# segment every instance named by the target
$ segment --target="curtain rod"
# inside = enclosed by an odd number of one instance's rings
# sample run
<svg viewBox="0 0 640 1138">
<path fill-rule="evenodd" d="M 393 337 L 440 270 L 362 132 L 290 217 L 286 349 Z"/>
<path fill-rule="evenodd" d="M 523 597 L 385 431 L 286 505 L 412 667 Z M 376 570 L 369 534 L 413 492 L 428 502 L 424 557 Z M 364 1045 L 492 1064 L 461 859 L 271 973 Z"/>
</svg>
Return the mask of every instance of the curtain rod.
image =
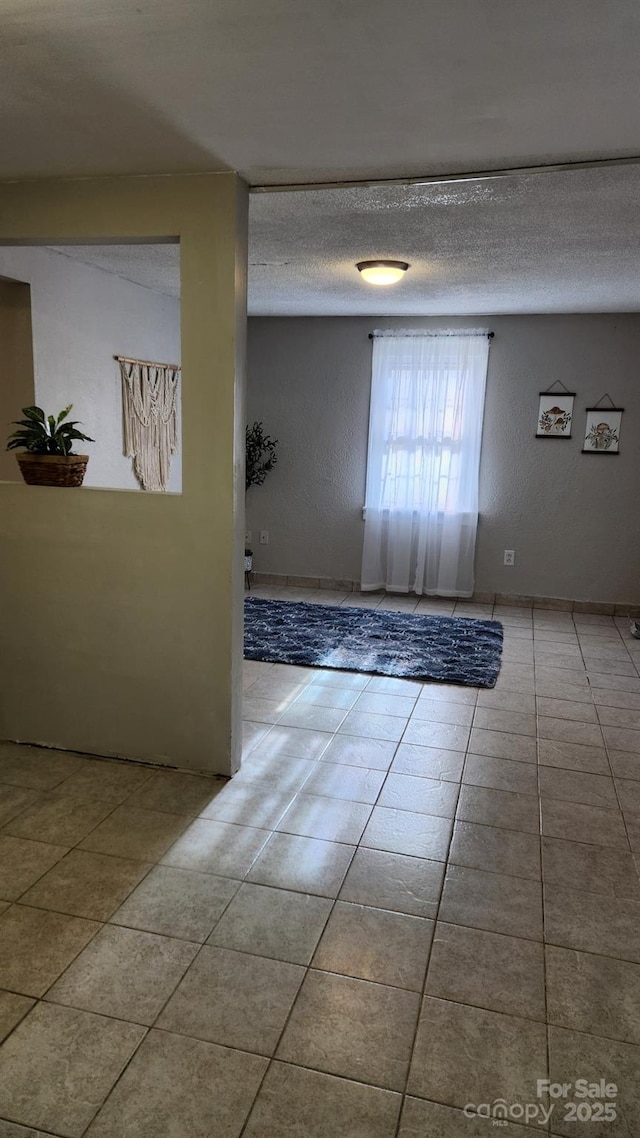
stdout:
<svg viewBox="0 0 640 1138">
<path fill-rule="evenodd" d="M 390 337 L 417 337 L 422 336 L 426 337 L 451 336 L 466 336 L 483 335 L 490 339 L 494 338 L 495 334 L 493 331 L 486 332 L 462 329 L 440 330 L 387 330 L 368 333 L 368 339 Z"/>
<path fill-rule="evenodd" d="M 155 361 L 151 361 L 127 357 L 124 357 L 116 355 L 114 359 L 119 362 L 124 362 L 153 367 L 158 368 L 169 368 L 174 370 L 181 371 L 181 364 L 166 363 Z"/>
</svg>

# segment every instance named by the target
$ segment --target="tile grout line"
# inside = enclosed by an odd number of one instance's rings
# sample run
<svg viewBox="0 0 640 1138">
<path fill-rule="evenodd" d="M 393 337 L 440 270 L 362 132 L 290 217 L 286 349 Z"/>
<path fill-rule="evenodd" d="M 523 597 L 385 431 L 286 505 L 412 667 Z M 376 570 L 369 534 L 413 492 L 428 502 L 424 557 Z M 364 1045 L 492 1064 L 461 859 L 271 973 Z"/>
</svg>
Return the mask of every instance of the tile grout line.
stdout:
<svg viewBox="0 0 640 1138">
<path fill-rule="evenodd" d="M 617 780 L 613 773 L 613 768 L 611 764 L 610 751 L 618 748 L 610 748 L 601 726 L 603 737 L 603 741 L 615 793 L 627 840 L 627 842 L 639 881 L 640 881 L 640 867 L 634 855 L 634 850 L 631 842 L 626 814 L 621 801 Z M 637 668 L 622 636 L 621 638 L 633 667 L 638 672 Z"/>
<path fill-rule="evenodd" d="M 315 970 L 312 969 L 313 960 L 339 900 L 339 896 L 350 869 L 360 848 L 366 849 L 371 847 L 363 847 L 361 843 L 367 823 L 363 828 L 360 838 L 354 847 L 353 853 L 342 880 L 340 887 L 338 888 L 336 897 L 332 899 L 331 909 L 329 911 L 321 934 L 317 941 L 309 963 L 305 968 L 305 972 L 280 1034 L 272 1056 L 270 1057 L 268 1066 L 241 1131 L 240 1138 L 245 1134 L 246 1128 L 249 1123 L 262 1086 L 273 1063 L 277 1061 L 277 1053 L 301 993 L 303 987 L 310 972 Z M 400 745 L 401 739 L 395 743 L 395 748 L 388 767 L 385 772 L 385 776 L 375 800 L 371 807 L 369 815 L 369 821 L 382 794 L 387 781 L 394 758 Z M 420 1005 L 419 1007 L 416 1022 L 416 1026 L 414 1034 L 414 1043 L 412 1043 L 407 1070 L 407 1080 L 405 1080 L 405 1087 L 408 1079 L 417 1029 L 420 1017 Z M 398 1117 L 398 1127 L 400 1124 L 401 1114 L 404 1101 L 404 1092 L 402 1095 Z M 431 946 L 433 942 L 433 936 L 432 938 L 425 968 L 425 982 L 431 951 Z M 329 1072 L 320 1072 L 331 1077 L 342 1077 L 333 1075 Z M 435 932 L 436 924 L 434 919 L 433 930 L 433 935 Z M 441 884 L 440 893 L 440 898 L 442 893 L 443 884 Z M 389 987 L 389 985 L 380 985 L 384 987 Z M 344 975 L 339 973 L 335 973 L 335 975 Z M 453 822 L 452 824 L 452 835 L 453 833 Z M 446 871 L 446 861 L 445 864 L 445 873 Z M 338 733 L 335 731 L 334 736 Z"/>
<path fill-rule="evenodd" d="M 106 921 L 96 922 L 100 924 L 100 926 L 94 933 L 87 944 L 83 945 L 68 963 L 62 971 L 40 997 L 29 997 L 35 999 L 36 1002 L 28 1010 L 18 1023 L 15 1024 L 3 1041 L 3 1043 L 11 1036 L 21 1022 L 25 1019 L 27 1014 L 32 1011 L 38 1006 L 42 1004 L 55 1007 L 67 1007 L 74 1010 L 85 1011 L 87 1009 L 77 1008 L 73 1005 L 57 1004 L 53 1001 L 46 1000 L 46 997 L 51 990 L 68 971 L 77 960 L 81 954 L 89 945 L 93 943 L 101 931 L 109 925 L 112 927 L 118 927 L 120 926 L 110 925 L 110 918 Z M 82 1135 L 84 1135 L 106 1103 L 108 1099 L 113 1092 L 136 1055 L 142 1044 L 146 1039 L 152 1027 L 141 1024 L 137 1024 L 135 1025 L 145 1029 L 144 1034 L 137 1045 L 114 1083 L 110 1088 L 87 1125 L 82 1131 Z M 113 912 L 115 913 L 120 906 L 131 894 L 149 875 L 152 871 L 159 863 L 157 860 L 155 863 L 149 865 L 147 872 L 143 876 L 132 888 L 120 904 L 117 905 Z M 116 810 L 128 800 L 128 798 L 135 794 L 140 787 L 138 787 L 131 791 L 123 803 L 117 804 L 114 808 L 102 821 L 106 821 L 106 818 L 111 817 L 112 813 Z M 88 1014 L 99 1015 L 103 1015 L 103 1018 L 112 1019 L 118 1022 L 130 1022 L 135 1023 L 135 1021 L 120 1021 L 116 1016 L 104 1016 L 103 1013 L 92 1012 Z M 68 851 L 71 852 L 71 849 L 78 849 L 78 843 Z M 185 973 L 193 962 L 192 960 L 185 970 Z M 182 979 L 182 976 L 176 984 L 176 988 Z M 148 779 L 141 786 L 145 786 Z M 43 910 L 51 912 L 56 910 Z M 83 852 L 94 852 L 92 851 L 80 851 Z M 173 995 L 174 988 L 170 994 Z M 188 824 L 189 826 L 191 823 L 191 819 Z M 29 907 L 36 908 L 35 906 L 31 906 Z M 80 841 L 84 841 L 83 837 Z M 88 918 L 80 918 L 85 920 Z M 198 954 L 197 952 L 194 961 Z M 100 826 L 102 823 L 98 823 Z"/>
<path fill-rule="evenodd" d="M 332 899 L 332 904 L 320 935 L 311 956 L 309 963 L 305 968 L 305 973 L 296 994 L 288 1013 L 274 1050 L 273 1055 L 269 1058 L 269 1062 L 263 1078 L 257 1091 L 246 1119 L 241 1131 L 239 1138 L 246 1134 L 246 1128 L 249 1123 L 258 1098 L 263 1085 L 274 1062 L 284 1061 L 277 1059 L 277 1053 L 299 998 L 305 982 L 310 972 L 315 970 L 312 968 L 313 960 L 333 914 L 339 901 L 339 897 L 350 869 L 360 848 L 367 849 L 360 844 L 367 824 L 365 824 L 360 838 L 354 847 L 353 853 L 339 887 L 337 891 L 336 897 Z M 394 751 L 377 795 L 369 814 L 370 819 L 384 789 L 396 753 L 400 744 L 399 740 L 395 745 Z M 329 1072 L 319 1072 L 328 1076 L 340 1078 L 344 1076 L 334 1076 Z M 398 1126 L 400 1121 L 403 1097 L 401 1103 L 398 1118 Z M 308 1068 L 311 1070 L 318 1070 L 315 1068 Z M 344 975 L 339 973 L 335 973 L 335 975 Z M 338 733 L 334 731 L 334 737 Z M 411 1060 L 411 1055 L 409 1061 L 409 1067 Z M 388 987 L 390 985 L 380 985 Z M 418 1022 L 419 1020 L 419 1010 L 418 1012 Z M 308 777 L 311 777 L 311 771 Z M 302 1066 L 302 1064 L 295 1064 Z"/>
<path fill-rule="evenodd" d="M 56 978 L 48 987 L 42 995 L 38 997 L 27 997 L 34 999 L 35 1003 L 27 1011 L 23 1017 L 15 1024 L 13 1026 L 11 1030 L 2 1042 L 4 1043 L 8 1039 L 24 1020 L 28 1014 L 41 1004 L 53 1006 L 74 1008 L 74 1010 L 85 1011 L 87 1009 L 76 1008 L 72 1005 L 57 1004 L 53 1001 L 45 1000 L 47 995 L 55 985 L 67 972 L 77 960 L 81 954 L 88 946 L 94 942 L 96 938 L 103 930 L 108 925 L 115 928 L 120 926 L 111 925 L 109 917 L 106 921 L 100 921 L 96 922 L 99 926 L 87 943 L 78 950 Z M 82 1133 L 84 1134 L 92 1123 L 99 1112 L 102 1108 L 120 1080 L 144 1041 L 149 1033 L 150 1029 L 147 1025 L 138 1024 L 135 1026 L 146 1028 L 145 1033 L 131 1055 L 127 1063 L 120 1073 L 117 1080 L 109 1090 L 87 1126 Z M 132 888 L 127 894 L 123 901 L 118 904 L 111 915 L 111 917 L 137 887 L 149 876 L 152 871 L 159 863 L 159 859 L 152 864 L 149 864 L 147 871 L 140 880 Z M 136 787 L 129 793 L 122 803 L 116 804 L 113 809 L 105 817 L 94 829 L 95 829 L 105 821 L 121 806 L 125 804 L 131 796 L 135 794 L 140 789 L 145 786 L 149 780 L 145 780 L 145 783 L 141 784 L 141 787 Z M 76 843 L 75 846 L 70 847 L 67 852 L 70 852 L 75 849 L 78 849 L 80 843 Z M 190 818 L 188 821 L 184 829 L 188 828 L 194 819 Z M 118 1017 L 112 1016 L 104 1016 L 104 1018 L 118 1020 Z M 88 1014 L 103 1015 L 103 1013 L 92 1012 Z M 39 911 L 52 912 L 56 912 L 56 910 L 41 910 Z M 20 900 L 17 900 L 11 904 L 20 904 Z M 88 834 L 79 840 L 84 841 Z M 65 854 L 61 861 L 65 860 L 67 855 Z M 36 906 L 27 906 L 31 908 L 39 908 Z M 182 978 L 176 983 L 176 988 L 177 987 Z M 167 847 L 167 851 L 174 842 L 173 842 Z M 79 851 L 91 853 L 95 851 Z M 72 914 L 61 914 L 64 915 L 75 916 Z M 87 918 L 78 918 L 84 920 L 90 920 Z M 88 833 L 94 833 L 93 829 Z M 32 885 L 38 883 L 33 881 Z M 173 995 L 174 988 L 170 994 Z M 24 993 L 18 993 L 16 994 L 24 995 Z M 135 859 L 124 859 L 127 860 L 137 860 Z M 136 1022 L 134 1021 L 123 1021 L 126 1022 Z M 185 971 L 186 972 L 190 966 L 190 964 Z M 156 772 L 152 772 L 151 776 Z M 179 836 L 185 831 L 183 830 Z M 118 855 L 110 855 L 115 857 Z M 38 880 L 42 880 L 41 876 Z M 28 892 L 28 889 L 23 892 Z M 24 896 L 24 893 L 19 896 Z M 197 952 L 194 961 L 198 954 Z M 74 777 L 72 775 L 67 777 Z M 67 780 L 65 778 L 63 782 Z M 163 854 L 159 856 L 164 856 Z M 41 875 L 45 876 L 46 874 Z M 31 888 L 32 886 L 27 887 Z"/>
<path fill-rule="evenodd" d="M 298 1000 L 303 986 L 307 977 L 312 969 L 312 963 L 315 953 L 337 904 L 340 891 L 355 857 L 357 852 L 360 847 L 360 839 L 353 847 L 353 852 L 345 871 L 340 886 L 338 887 L 337 894 L 338 894 L 335 898 L 331 898 L 332 902 L 331 907 L 329 910 L 321 932 L 319 936 L 309 962 L 304 968 L 304 975 L 303 975 L 288 1013 L 281 1031 L 279 1035 L 272 1055 L 266 1057 L 268 1061 L 263 1077 L 260 1082 L 253 1099 L 244 1123 L 242 1127 L 240 1138 L 245 1132 L 247 1124 L 248 1124 L 256 1102 L 269 1071 L 273 1063 L 277 1061 L 276 1056 L 277 1052 Z M 256 855 L 251 865 L 248 869 L 241 884 L 246 882 L 248 875 L 256 862 L 268 844 L 269 838 L 265 845 Z M 295 794 L 292 800 L 292 803 L 302 791 L 308 780 L 314 771 L 310 771 L 299 789 Z M 233 899 L 231 898 L 223 913 L 221 913 L 213 928 L 209 934 L 209 938 L 211 936 L 222 919 L 223 916 Z M 387 768 L 385 774 L 385 778 L 382 783 L 376 799 L 376 803 L 380 796 L 389 773 Z M 188 971 L 194 964 L 200 954 L 201 949 L 196 955 L 186 971 Z M 375 803 L 371 805 L 369 816 L 371 816 Z M 278 832 L 274 828 L 271 832 L 271 836 Z M 156 1018 L 153 1026 L 157 1023 L 157 1019 L 161 1013 L 161 1011 Z M 332 734 L 334 738 L 338 731 L 335 731 Z M 314 761 L 317 763 L 321 760 L 319 758 Z M 179 985 L 176 985 L 176 989 L 171 994 L 172 996 Z M 397 743 L 393 754 L 397 749 L 398 744 Z M 340 845 L 346 843 L 331 843 Z M 162 1010 L 166 1007 L 167 1000 Z M 284 817 L 285 810 L 283 813 L 282 817 Z M 287 810 L 290 809 L 288 805 Z M 206 946 L 202 945 L 201 948 Z M 363 831 L 366 827 L 366 823 Z M 283 891 L 285 891 L 283 886 Z M 309 1069 L 314 1070 L 314 1068 Z"/>
<path fill-rule="evenodd" d="M 123 1068 L 118 1077 L 105 1096 L 90 1122 L 83 1132 L 83 1136 L 104 1108 L 120 1083 L 125 1073 L 152 1030 L 165 1030 L 156 1027 L 158 1020 L 187 974 L 196 962 L 200 955 L 203 948 L 207 946 L 208 936 L 206 941 L 199 943 L 198 949 L 182 974 L 171 989 L 166 999 L 157 1013 L 151 1024 L 147 1025 L 138 1025 L 146 1028 L 145 1033 L 127 1063 Z M 240 881 L 238 889 L 228 901 L 212 928 L 208 935 L 211 936 L 220 921 L 229 907 L 258 857 L 264 848 L 263 846 L 255 856 L 246 873 Z M 198 1037 L 185 1035 L 184 1038 L 191 1038 L 195 1039 Z M 182 1035 L 182 1033 L 172 1032 L 166 1032 L 170 1034 Z M 226 1046 L 221 1043 L 216 1046 Z M 232 1048 L 232 1050 L 242 1050 L 237 1048 Z M 201 1042 L 207 1043 L 212 1041 L 205 1041 L 207 1040 Z M 247 1054 L 256 1054 L 251 1052 L 247 1052 Z M 118 1017 L 108 1017 L 116 1019 Z M 195 943 L 193 942 L 183 942 L 186 943 Z"/>
<path fill-rule="evenodd" d="M 541 883 L 542 935 L 542 959 L 545 1029 L 546 1063 L 546 1077 L 551 1080 L 551 1048 L 548 1000 L 547 955 L 546 942 L 546 889 L 544 867 L 543 825 L 542 804 L 542 792 L 540 770 L 540 739 L 538 730 L 539 722 L 538 706 L 536 697 L 536 756 L 537 760 L 536 769 L 538 793 L 539 817 L 539 848 Z M 536 664 L 534 656 L 534 688 L 536 684 Z M 546 1128 L 545 1130 L 550 1131 L 550 1118 Z"/>
<path fill-rule="evenodd" d="M 360 841 L 354 845 L 353 852 L 339 886 L 335 898 L 330 898 L 332 904 L 310 957 L 309 963 L 304 966 L 304 973 L 288 1012 L 272 1053 L 268 1058 L 268 1063 L 238 1137 L 243 1138 L 263 1085 L 274 1063 L 278 1062 L 277 1053 L 299 999 L 300 994 L 309 974 L 312 970 L 312 962 L 338 902 L 338 898 L 347 876 L 360 846 Z M 330 1072 L 319 1072 L 333 1077 Z M 378 796 L 382 793 L 383 781 Z M 317 1068 L 308 1068 L 313 1071 Z"/>
<path fill-rule="evenodd" d="M 294 792 L 291 801 L 292 803 L 298 795 L 304 793 L 304 788 L 314 772 L 314 770 L 318 768 L 318 765 L 322 758 L 319 757 L 311 761 L 314 762 L 314 768 L 309 770 L 307 774 L 300 787 Z M 393 758 L 388 767 L 384 773 L 384 777 L 379 791 L 376 799 L 374 804 L 367 803 L 366 805 L 371 806 L 369 816 L 370 818 L 372 812 L 379 800 L 381 794 L 382 794 L 384 786 L 386 785 L 388 777 L 391 772 L 391 768 L 393 763 Z M 452 832 L 449 841 L 446 860 L 444 864 L 445 868 L 445 874 L 447 868 L 450 864 L 450 853 L 451 845 L 453 837 L 453 828 L 455 825 L 456 819 L 454 818 L 452 826 Z M 325 923 L 324 928 L 325 929 L 332 913 L 334 912 L 335 908 L 338 903 L 339 897 L 337 897 L 332 899 L 332 904 Z M 349 863 L 349 867 L 353 864 L 353 860 L 356 854 L 360 848 L 371 848 L 369 847 L 363 847 L 360 839 L 354 846 L 353 853 Z M 442 886 L 440 892 L 440 896 L 437 908 L 436 917 L 434 920 L 434 937 L 442 899 L 443 891 L 444 886 Z M 287 1024 L 292 1011 L 297 1001 L 302 986 L 302 982 L 294 1000 L 285 1024 L 285 1028 L 283 1028 L 283 1032 L 280 1037 L 281 1039 Z M 459 802 L 461 791 L 463 785 L 463 774 L 461 774 L 460 780 L 457 780 L 458 791 L 457 792 L 457 801 Z M 214 929 L 222 918 L 228 907 L 232 902 L 234 898 L 230 898 L 222 913 L 218 917 L 214 925 Z M 256 1100 L 260 1092 L 260 1087 L 256 1093 L 256 1097 L 254 1100 L 253 1105 L 250 1109 L 249 1114 L 246 1119 L 243 1128 L 243 1134 L 246 1128 L 252 1110 Z M 406 1095 L 406 1087 L 408 1083 L 411 1065 L 411 1057 L 410 1057 L 407 1074 L 407 1080 L 405 1083 L 405 1090 L 402 1094 L 402 1101 L 403 1103 Z M 428 973 L 428 963 L 425 969 L 425 975 L 423 983 L 422 996 L 422 1000 L 424 997 L 424 990 L 426 986 Z M 238 889 L 241 888 L 242 884 L 247 881 L 247 877 L 251 870 L 251 866 L 247 871 L 243 878 L 239 881 L 238 885 Z M 412 1055 L 415 1047 L 415 1041 L 420 1020 L 420 1016 L 418 1013 L 418 1017 L 416 1027 L 416 1031 L 414 1034 L 414 1039 L 411 1051 L 412 1051 Z M 268 1063 L 265 1072 L 265 1078 L 267 1072 L 270 1068 L 271 1064 L 276 1061 L 275 1058 L 275 1051 L 274 1055 L 268 1059 Z M 537 771 L 538 779 L 538 797 L 540 802 L 539 770 L 540 768 L 539 757 L 538 755 Z M 305 978 L 312 969 L 313 955 L 311 961 L 305 968 Z M 107 1101 L 111 1093 L 112 1093 L 119 1081 L 120 1076 L 114 1085 L 108 1093 L 103 1102 L 104 1106 L 104 1101 Z M 467 759 L 469 754 L 468 746 L 464 754 L 463 771 L 466 766 Z M 191 963 L 193 963 L 198 956 L 202 948 L 206 946 L 206 941 L 201 944 L 198 952 Z M 261 849 L 256 855 L 252 864 L 252 866 L 262 853 Z M 284 813 L 288 810 L 291 804 L 290 802 L 283 813 L 282 817 L 284 817 Z M 333 739 L 337 733 L 337 729 L 331 733 Z M 187 824 L 187 828 L 195 819 L 191 818 Z M 429 960 L 430 958 L 432 949 L 433 939 L 429 951 Z M 175 991 L 175 988 L 167 999 L 167 1003 Z M 280 832 L 275 830 L 275 826 L 270 831 L 271 833 Z M 542 834 L 540 831 L 539 838 L 540 843 L 542 843 Z M 176 989 L 182 981 L 182 977 L 176 984 Z M 317 945 L 319 944 L 322 938 L 322 933 L 318 939 Z M 191 966 L 191 964 L 189 964 L 184 974 L 186 974 Z M 348 868 L 343 878 L 343 884 L 345 879 L 348 872 Z M 324 797 L 331 798 L 331 796 L 320 795 L 317 797 Z M 395 750 L 394 754 L 397 753 L 398 744 L 396 744 Z M 148 872 L 149 874 L 152 868 L 155 868 L 155 866 L 150 866 Z M 587 845 L 591 848 L 591 843 L 580 843 Z M 141 884 L 144 879 L 145 881 L 147 874 L 146 876 L 137 884 Z M 330 1077 L 344 1078 L 344 1076 L 332 1076 Z M 147 1030 L 144 1037 L 146 1039 L 148 1032 Z M 155 1029 L 161 1031 L 165 1029 L 159 1028 Z M 316 1068 L 307 1068 L 310 1070 L 316 1070 Z M 360 694 L 367 689 L 365 687 L 360 693 Z M 545 1000 L 546 998 L 546 984 L 545 986 Z M 237 878 L 233 878 L 229 880 L 238 880 Z M 341 886 L 337 893 L 341 891 L 342 886 Z M 276 1046 L 276 1051 L 279 1044 L 280 1040 Z M 500 827 L 494 827 L 497 829 L 503 829 Z M 339 845 L 344 843 L 333 843 Z M 132 891 L 138 887 L 134 886 Z M 156 1020 L 152 1026 L 155 1027 Z M 280 1061 L 286 1063 L 286 1060 L 282 1060 Z M 474 926 L 463 926 L 466 927 L 476 927 Z M 543 921 L 544 919 L 544 909 L 543 911 Z M 542 942 L 546 945 L 546 940 Z M 375 1086 L 379 1084 L 369 1084 Z M 410 721 L 411 716 L 407 717 Z M 535 668 L 535 659 L 534 661 L 534 670 Z M 476 707 L 477 705 L 477 696 L 476 698 Z M 237 823 L 237 825 L 242 825 L 241 823 Z M 373 908 L 377 908 L 377 906 L 372 906 Z M 111 922 L 109 918 L 107 923 Z M 341 973 L 337 973 L 337 975 L 342 975 Z M 607 759 L 608 757 L 608 749 L 607 751 Z M 113 808 L 117 810 L 117 806 Z M 325 841 L 329 839 L 327 839 L 321 839 Z M 233 896 L 237 896 L 237 890 L 235 895 Z M 176 938 L 180 939 L 184 940 L 184 938 Z M 218 1046 L 226 1046 L 221 1044 Z M 304 1066 L 303 1064 L 299 1064 L 300 1066 Z M 350 801 L 348 800 L 340 800 L 343 801 Z M 101 1013 L 93 1013 L 96 1014 L 103 1014 Z M 397 1124 L 400 1125 L 400 1120 Z M 166 1008 L 166 1001 L 164 1006 Z M 548 1027 L 547 1029 L 547 1036 L 548 1034 Z M 160 1015 L 161 1011 L 157 1014 Z M 349 712 L 345 712 L 346 715 Z M 134 791 L 130 793 L 136 793 Z M 108 818 L 111 815 L 107 815 Z M 102 823 L 98 823 L 99 826 Z M 414 855 L 417 857 L 420 855 Z M 201 872 L 207 872 L 206 870 Z M 502 935 L 508 935 L 507 933 Z M 191 943 L 197 943 L 196 941 Z M 598 953 L 593 955 L 599 955 Z M 144 1024 L 139 1026 L 145 1026 Z M 137 1048 L 135 1053 L 133 1054 L 137 1053 Z M 236 1050 L 242 1050 L 241 1048 Z M 255 1054 L 250 1052 L 249 1054 Z M 102 1107 L 98 1108 L 102 1110 Z M 359 694 L 357 698 L 359 699 Z M 123 803 L 118 805 L 123 805 Z M 130 1058 L 133 1059 L 133 1056 Z M 65 853 L 65 857 L 67 856 Z M 141 1043 L 143 1042 L 141 1039 Z M 150 1030 L 151 1028 L 147 1029 Z"/>
<path fill-rule="evenodd" d="M 406 1101 L 418 1034 L 422 1015 L 434 942 L 437 934 L 439 915 L 446 882 L 447 872 L 450 862 L 450 854 L 454 837 L 457 811 L 463 783 L 463 777 L 468 752 L 466 750 L 457 795 L 453 821 L 447 847 L 443 873 L 435 915 L 433 919 L 433 928 L 420 995 L 417 1017 L 409 1054 L 407 1069 L 395 1133 L 395 1138 L 399 1138 Z M 474 706 L 474 712 L 477 705 L 477 694 Z"/>
</svg>

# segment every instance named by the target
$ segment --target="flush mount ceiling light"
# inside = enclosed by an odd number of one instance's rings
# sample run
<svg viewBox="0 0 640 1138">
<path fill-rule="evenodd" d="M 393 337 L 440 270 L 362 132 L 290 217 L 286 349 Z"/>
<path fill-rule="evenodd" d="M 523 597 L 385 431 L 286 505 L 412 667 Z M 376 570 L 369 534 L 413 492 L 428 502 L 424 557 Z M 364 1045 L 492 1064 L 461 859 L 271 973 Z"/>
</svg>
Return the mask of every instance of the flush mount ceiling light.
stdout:
<svg viewBox="0 0 640 1138">
<path fill-rule="evenodd" d="M 399 282 L 410 266 L 408 262 L 392 260 L 370 260 L 357 263 L 356 267 L 363 278 L 369 283 L 377 285 L 387 285 Z"/>
</svg>

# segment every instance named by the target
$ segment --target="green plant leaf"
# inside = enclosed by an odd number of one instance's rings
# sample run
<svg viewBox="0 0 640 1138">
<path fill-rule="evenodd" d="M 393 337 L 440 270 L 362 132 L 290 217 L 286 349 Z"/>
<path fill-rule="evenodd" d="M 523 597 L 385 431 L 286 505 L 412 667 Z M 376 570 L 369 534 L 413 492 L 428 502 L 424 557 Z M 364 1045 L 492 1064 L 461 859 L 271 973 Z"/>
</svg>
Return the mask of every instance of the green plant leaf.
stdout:
<svg viewBox="0 0 640 1138">
<path fill-rule="evenodd" d="M 33 454 L 67 455 L 72 454 L 73 440 L 79 440 L 93 442 L 94 440 L 77 429 L 80 421 L 64 421 L 72 408 L 71 403 L 56 416 L 52 415 L 46 416 L 43 410 L 37 407 L 22 408 L 25 419 L 14 421 L 13 425 L 19 428 L 10 435 L 7 442 L 7 450 L 22 447 Z"/>
<path fill-rule="evenodd" d="M 262 485 L 268 472 L 273 469 L 277 461 L 276 449 L 279 441 L 264 433 L 262 422 L 255 421 L 251 427 L 246 426 L 246 490 L 252 485 Z"/>
<path fill-rule="evenodd" d="M 62 438 L 71 440 L 73 439 L 85 441 L 89 441 L 93 442 L 94 440 L 88 436 L 81 432 L 74 429 L 60 436 Z"/>
</svg>

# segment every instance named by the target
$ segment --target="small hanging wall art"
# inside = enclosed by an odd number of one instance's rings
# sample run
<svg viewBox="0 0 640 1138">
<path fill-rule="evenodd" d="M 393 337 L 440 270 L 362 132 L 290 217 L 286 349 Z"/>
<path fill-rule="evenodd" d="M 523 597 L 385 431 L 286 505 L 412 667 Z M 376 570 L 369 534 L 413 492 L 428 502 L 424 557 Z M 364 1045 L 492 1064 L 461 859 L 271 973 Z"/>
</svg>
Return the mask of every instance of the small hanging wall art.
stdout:
<svg viewBox="0 0 640 1138">
<path fill-rule="evenodd" d="M 605 394 L 594 406 L 586 409 L 586 423 L 584 444 L 581 452 L 587 454 L 618 454 L 622 414 L 624 409 L 616 407 L 609 395 Z M 609 406 L 602 406 L 605 400 L 609 401 Z"/>
<path fill-rule="evenodd" d="M 134 472 L 143 489 L 150 491 L 166 491 L 170 473 L 171 457 L 178 449 L 177 426 L 177 395 L 181 372 L 180 365 L 154 362 L 115 356 L 120 366 L 123 400 L 123 429 L 124 437 L 123 454 L 134 459 Z"/>
<path fill-rule="evenodd" d="M 541 438 L 570 438 L 573 416 L 573 409 L 575 393 L 569 392 L 561 381 L 557 381 L 546 390 L 540 393 L 540 397 L 536 437 Z M 561 391 L 553 391 L 557 387 L 561 387 Z"/>
</svg>

